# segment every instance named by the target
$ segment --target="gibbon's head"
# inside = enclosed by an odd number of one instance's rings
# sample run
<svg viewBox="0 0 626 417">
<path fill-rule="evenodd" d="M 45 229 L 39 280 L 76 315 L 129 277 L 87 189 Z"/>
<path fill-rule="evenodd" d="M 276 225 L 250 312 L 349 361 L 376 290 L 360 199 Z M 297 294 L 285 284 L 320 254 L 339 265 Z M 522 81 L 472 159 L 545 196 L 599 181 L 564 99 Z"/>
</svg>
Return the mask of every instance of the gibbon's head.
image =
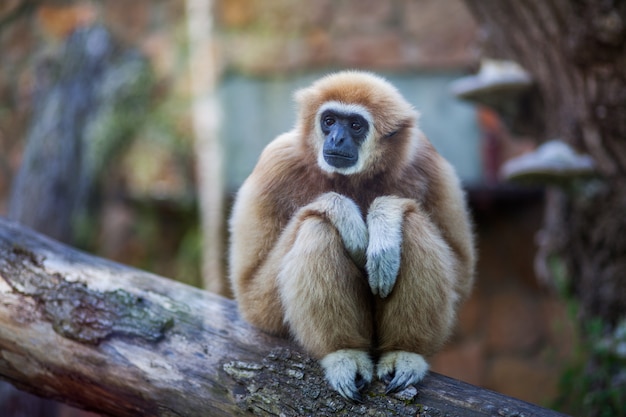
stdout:
<svg viewBox="0 0 626 417">
<path fill-rule="evenodd" d="M 296 92 L 295 97 L 299 107 L 299 121 L 306 147 L 316 155 L 319 167 L 326 172 L 346 175 L 359 174 L 376 174 L 392 167 L 401 166 L 411 160 L 417 146 L 418 135 L 417 122 L 418 114 L 393 86 L 382 78 L 371 73 L 355 71 L 345 71 L 326 76 L 317 81 L 309 87 Z"/>
</svg>

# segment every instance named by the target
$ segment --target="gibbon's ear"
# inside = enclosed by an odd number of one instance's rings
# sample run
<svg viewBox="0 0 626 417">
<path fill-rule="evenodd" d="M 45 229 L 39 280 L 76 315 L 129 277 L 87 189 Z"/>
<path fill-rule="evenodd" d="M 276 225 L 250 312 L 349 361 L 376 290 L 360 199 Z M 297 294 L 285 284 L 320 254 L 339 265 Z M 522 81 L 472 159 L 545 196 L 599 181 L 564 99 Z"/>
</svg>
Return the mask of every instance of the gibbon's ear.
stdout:
<svg viewBox="0 0 626 417">
<path fill-rule="evenodd" d="M 393 137 L 399 133 L 403 128 L 404 127 L 401 127 L 391 132 L 384 136 L 384 139 L 388 139 Z"/>
<path fill-rule="evenodd" d="M 417 124 L 420 116 L 419 112 L 415 111 L 414 117 L 412 120 L 408 119 L 401 123 L 394 129 L 387 133 L 383 137 L 384 139 L 388 139 L 392 138 L 396 136 L 400 133 L 402 133 L 407 129 L 412 128 L 410 127 L 418 128 Z"/>
<path fill-rule="evenodd" d="M 305 87 L 295 91 L 293 94 L 293 98 L 298 108 L 301 112 L 304 110 L 309 110 L 314 113 L 317 109 L 322 103 L 320 101 L 322 93 L 317 86 L 313 85 L 311 86 Z"/>
<path fill-rule="evenodd" d="M 296 91 L 293 95 L 294 102 L 296 103 L 297 115 L 298 123 L 308 131 L 313 131 L 314 127 L 317 108 L 319 107 L 320 103 L 318 103 L 320 94 L 315 87 L 311 86 Z"/>
<path fill-rule="evenodd" d="M 311 87 L 306 87 L 295 91 L 293 94 L 293 99 L 298 106 L 302 106 L 302 103 L 306 102 L 308 97 L 307 97 L 310 93 Z"/>
</svg>

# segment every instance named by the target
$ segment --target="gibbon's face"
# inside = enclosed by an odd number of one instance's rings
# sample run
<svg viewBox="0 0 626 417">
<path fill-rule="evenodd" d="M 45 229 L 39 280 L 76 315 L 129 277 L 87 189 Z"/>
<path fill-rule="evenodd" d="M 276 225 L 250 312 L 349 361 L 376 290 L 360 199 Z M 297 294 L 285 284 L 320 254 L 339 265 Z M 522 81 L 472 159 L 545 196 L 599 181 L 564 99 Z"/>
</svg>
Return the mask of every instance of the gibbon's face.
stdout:
<svg viewBox="0 0 626 417">
<path fill-rule="evenodd" d="M 336 172 L 341 174 L 348 175 L 360 172 L 367 161 L 367 149 L 373 139 L 372 116 L 363 106 L 330 101 L 321 106 L 317 113 L 317 128 L 318 136 L 323 142 L 318 154 L 318 163 L 323 170 L 329 172 Z"/>
<path fill-rule="evenodd" d="M 401 166 L 411 160 L 417 148 L 417 130 L 416 125 L 418 114 L 393 86 L 382 78 L 366 72 L 352 71 L 346 71 L 325 76 L 308 87 L 296 92 L 295 97 L 299 107 L 298 123 L 307 152 L 312 152 L 320 169 L 328 174 L 355 175 L 374 175 Z"/>
</svg>

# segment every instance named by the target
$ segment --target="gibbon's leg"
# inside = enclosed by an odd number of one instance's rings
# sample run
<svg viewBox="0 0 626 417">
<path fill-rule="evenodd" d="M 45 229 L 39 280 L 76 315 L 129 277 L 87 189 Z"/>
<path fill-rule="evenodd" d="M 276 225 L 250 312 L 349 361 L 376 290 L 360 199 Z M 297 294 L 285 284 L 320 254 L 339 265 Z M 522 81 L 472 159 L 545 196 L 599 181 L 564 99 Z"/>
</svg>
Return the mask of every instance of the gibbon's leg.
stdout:
<svg viewBox="0 0 626 417">
<path fill-rule="evenodd" d="M 440 348 L 451 330 L 457 296 L 454 290 L 455 270 L 457 263 L 453 252 L 436 227 L 415 201 L 393 197 L 379 197 L 372 203 L 367 219 L 370 241 L 368 246 L 366 267 L 372 292 L 380 296 L 376 301 L 376 324 L 381 356 L 377 365 L 377 376 L 388 383 L 387 392 L 399 390 L 418 382 L 425 376 L 428 366 L 423 355 L 428 355 Z"/>
<path fill-rule="evenodd" d="M 284 256 L 278 276 L 278 285 L 287 323 L 292 334 L 303 347 L 321 360 L 321 364 L 332 387 L 345 397 L 360 401 L 359 389 L 372 380 L 373 364 L 369 356 L 373 332 L 372 297 L 360 267 L 364 263 L 367 240 L 367 229 L 358 208 L 352 200 L 335 193 L 327 193 L 300 210 L 285 232 L 293 234 L 285 240 L 291 242 L 291 248 Z"/>
</svg>

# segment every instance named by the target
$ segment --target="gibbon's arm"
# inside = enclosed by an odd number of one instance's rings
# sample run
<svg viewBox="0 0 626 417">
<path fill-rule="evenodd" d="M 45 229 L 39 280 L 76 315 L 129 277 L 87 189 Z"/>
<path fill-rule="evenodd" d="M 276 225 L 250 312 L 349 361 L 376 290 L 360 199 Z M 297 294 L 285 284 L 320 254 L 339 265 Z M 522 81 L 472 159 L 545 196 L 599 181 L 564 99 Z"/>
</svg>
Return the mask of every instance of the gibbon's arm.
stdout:
<svg viewBox="0 0 626 417">
<path fill-rule="evenodd" d="M 292 147 L 293 139 L 288 133 L 280 136 L 272 142 L 264 149 L 254 170 L 241 187 L 237 194 L 230 221 L 231 244 L 230 248 L 230 277 L 236 299 L 240 299 L 242 287 L 259 269 L 267 258 L 281 231 L 284 226 L 277 217 L 274 207 L 273 196 L 267 194 L 267 189 L 270 181 L 276 181 L 276 173 L 284 173 L 288 171 L 284 164 L 284 154 L 289 152 Z"/>
<path fill-rule="evenodd" d="M 439 156 L 439 166 L 437 180 L 432 187 L 431 206 L 428 211 L 428 215 L 454 253 L 456 263 L 455 267 L 456 273 L 455 289 L 461 300 L 466 298 L 469 294 L 473 284 L 476 259 L 472 226 L 463 191 L 458 177 L 449 162 Z"/>
<path fill-rule="evenodd" d="M 404 239 L 416 239 L 427 240 L 432 238 L 448 246 L 451 251 L 440 254 L 454 271 L 455 291 L 462 299 L 468 294 L 472 286 L 475 258 L 471 227 L 462 191 L 454 170 L 444 159 L 438 158 L 439 165 L 431 191 L 424 204 L 412 199 L 387 196 L 377 197 L 368 209 L 367 224 L 369 235 L 366 268 L 368 272 L 370 286 L 373 294 L 386 298 L 394 288 L 401 264 L 401 254 Z M 403 224 L 408 213 L 414 211 L 423 212 L 422 220 L 430 224 L 428 228 L 434 236 L 410 236 Z"/>
<path fill-rule="evenodd" d="M 263 242 L 274 241 L 272 222 L 264 221 L 260 218 L 257 190 L 258 186 L 253 179 L 248 179 L 239 190 L 230 221 L 230 268 L 229 272 L 233 293 L 239 300 L 244 290 L 243 286 L 259 267 L 267 255 L 267 251 L 263 246 Z"/>
</svg>

